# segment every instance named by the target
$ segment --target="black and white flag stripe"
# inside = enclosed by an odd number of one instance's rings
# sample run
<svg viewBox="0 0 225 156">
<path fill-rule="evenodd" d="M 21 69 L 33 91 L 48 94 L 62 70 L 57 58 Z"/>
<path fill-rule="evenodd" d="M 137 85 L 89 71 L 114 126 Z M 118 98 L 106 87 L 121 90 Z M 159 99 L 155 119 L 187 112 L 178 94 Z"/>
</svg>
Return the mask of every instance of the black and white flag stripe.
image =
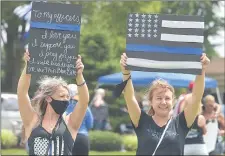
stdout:
<svg viewBox="0 0 225 156">
<path fill-rule="evenodd" d="M 202 52 L 202 47 L 204 39 L 203 33 L 204 31 L 204 18 L 199 16 L 185 16 L 169 15 L 147 14 L 134 13 L 128 15 L 127 24 L 126 51 L 128 58 L 127 64 L 129 69 L 132 70 L 156 71 L 173 72 L 177 72 L 193 74 L 201 74 L 201 66 L 200 59 Z"/>
</svg>

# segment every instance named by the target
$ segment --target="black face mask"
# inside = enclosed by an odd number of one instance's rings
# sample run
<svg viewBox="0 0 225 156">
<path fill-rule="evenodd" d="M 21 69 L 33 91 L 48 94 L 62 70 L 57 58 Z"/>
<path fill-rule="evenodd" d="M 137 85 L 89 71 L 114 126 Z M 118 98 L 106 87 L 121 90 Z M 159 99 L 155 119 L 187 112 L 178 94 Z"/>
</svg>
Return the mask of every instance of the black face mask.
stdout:
<svg viewBox="0 0 225 156">
<path fill-rule="evenodd" d="M 51 97 L 52 101 L 50 103 L 52 107 L 57 114 L 62 115 L 65 111 L 67 108 L 69 104 L 69 101 L 64 101 L 56 100 Z"/>
</svg>

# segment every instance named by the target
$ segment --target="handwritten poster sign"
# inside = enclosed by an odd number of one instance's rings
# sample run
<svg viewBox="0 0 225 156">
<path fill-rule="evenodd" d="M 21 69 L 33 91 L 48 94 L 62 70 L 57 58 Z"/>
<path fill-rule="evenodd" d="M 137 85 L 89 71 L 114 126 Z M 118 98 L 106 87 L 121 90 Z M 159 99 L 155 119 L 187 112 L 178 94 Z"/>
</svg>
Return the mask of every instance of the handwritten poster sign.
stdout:
<svg viewBox="0 0 225 156">
<path fill-rule="evenodd" d="M 76 74 L 75 64 L 77 57 L 79 49 L 80 32 L 81 18 L 81 5 L 76 5 L 55 3 L 37 2 L 33 2 L 32 6 L 31 17 L 31 27 L 28 41 L 29 43 L 29 50 L 31 59 L 28 64 L 27 73 L 35 74 L 35 73 L 43 75 L 52 75 L 68 77 L 74 77 Z"/>
</svg>

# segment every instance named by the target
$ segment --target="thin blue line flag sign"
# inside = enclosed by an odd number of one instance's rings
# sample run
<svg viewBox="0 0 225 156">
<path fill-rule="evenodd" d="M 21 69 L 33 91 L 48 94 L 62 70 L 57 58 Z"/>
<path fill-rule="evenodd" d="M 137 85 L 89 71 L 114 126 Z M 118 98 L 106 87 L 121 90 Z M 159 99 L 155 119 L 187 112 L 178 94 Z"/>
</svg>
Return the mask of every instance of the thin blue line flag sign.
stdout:
<svg viewBox="0 0 225 156">
<path fill-rule="evenodd" d="M 203 50 L 204 34 L 204 18 L 200 16 L 171 15 L 153 14 L 129 13 L 127 20 L 126 53 L 128 58 L 127 63 L 127 68 L 134 71 L 164 72 L 175 73 L 180 73 L 200 75 L 202 66 L 200 60 Z"/>
<path fill-rule="evenodd" d="M 76 71 L 75 64 L 79 50 L 80 33 L 81 19 L 81 12 L 82 8 L 81 5 L 77 5 L 47 2 L 33 2 L 32 4 L 31 15 L 30 28 L 28 40 L 28 47 L 30 54 L 30 60 L 28 63 L 27 73 L 41 75 L 50 75 L 66 77 L 76 77 Z"/>
</svg>

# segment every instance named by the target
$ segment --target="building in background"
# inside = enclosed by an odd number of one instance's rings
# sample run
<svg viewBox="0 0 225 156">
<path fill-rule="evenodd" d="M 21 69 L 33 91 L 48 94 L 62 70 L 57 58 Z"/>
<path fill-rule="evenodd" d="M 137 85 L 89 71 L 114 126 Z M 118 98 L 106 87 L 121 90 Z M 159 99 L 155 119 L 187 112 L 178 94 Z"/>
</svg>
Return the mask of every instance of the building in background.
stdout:
<svg viewBox="0 0 225 156">
<path fill-rule="evenodd" d="M 225 92 L 225 66 L 224 68 L 225 62 L 225 58 L 213 58 L 212 57 L 211 62 L 206 71 L 206 76 L 211 77 L 217 80 L 218 82 L 218 86 L 221 94 L 221 98 L 224 104 L 225 104 L 224 98 L 225 98 L 224 96 Z"/>
</svg>

